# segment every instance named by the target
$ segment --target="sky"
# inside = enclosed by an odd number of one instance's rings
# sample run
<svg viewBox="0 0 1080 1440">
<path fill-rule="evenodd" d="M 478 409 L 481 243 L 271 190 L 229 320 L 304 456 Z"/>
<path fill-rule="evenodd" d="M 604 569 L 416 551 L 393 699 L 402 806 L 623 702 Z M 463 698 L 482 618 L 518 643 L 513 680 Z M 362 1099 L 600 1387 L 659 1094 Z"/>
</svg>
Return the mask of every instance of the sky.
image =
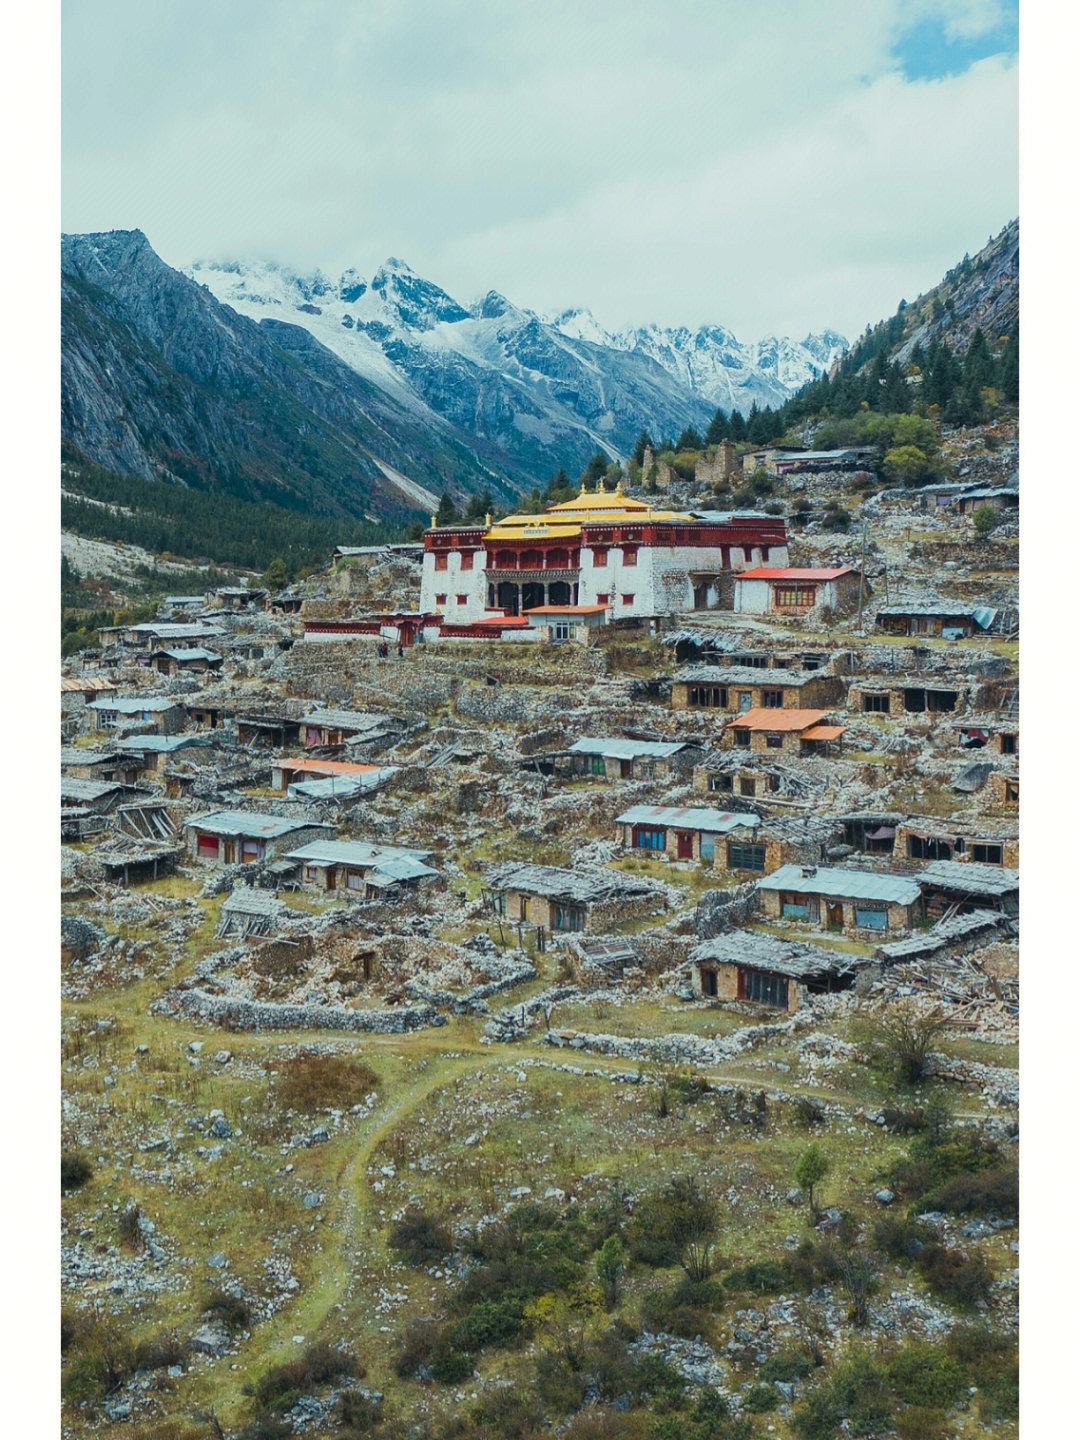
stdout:
<svg viewBox="0 0 1080 1440">
<path fill-rule="evenodd" d="M 1018 213 L 1017 6 L 1010 0 L 618 0 L 102 0 L 65 0 L 62 12 L 62 227 L 67 232 L 139 227 L 165 261 L 272 259 L 300 270 L 356 268 L 367 279 L 387 256 L 397 256 L 466 305 L 493 288 L 543 315 L 582 305 L 607 327 L 724 324 L 742 340 L 836 329 L 850 338 L 932 285 Z"/>
</svg>

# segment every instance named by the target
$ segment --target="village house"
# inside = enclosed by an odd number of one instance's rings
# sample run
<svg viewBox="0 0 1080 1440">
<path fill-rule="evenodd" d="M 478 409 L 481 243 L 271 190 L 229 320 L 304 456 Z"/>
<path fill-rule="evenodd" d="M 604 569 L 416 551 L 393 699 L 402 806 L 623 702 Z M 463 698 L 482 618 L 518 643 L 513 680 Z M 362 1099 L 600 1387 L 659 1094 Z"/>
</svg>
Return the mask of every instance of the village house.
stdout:
<svg viewBox="0 0 1080 1440">
<path fill-rule="evenodd" d="M 692 767 L 694 760 L 700 753 L 700 747 L 689 742 L 656 742 L 610 737 L 581 737 L 569 747 L 573 773 L 605 778 L 650 780 L 667 779 L 682 775 Z"/>
<path fill-rule="evenodd" d="M 752 836 L 761 822 L 755 814 L 719 812 L 711 809 L 679 806 L 637 805 L 616 817 L 616 839 L 622 847 L 651 855 L 665 854 L 671 860 L 691 860 L 708 864 L 716 861 L 719 838 L 735 829 Z"/>
<path fill-rule="evenodd" d="M 216 729 L 223 726 L 235 713 L 236 707 L 235 702 L 225 700 L 212 695 L 200 694 L 196 696 L 186 696 L 181 700 L 188 717 L 188 724 L 200 729 Z"/>
<path fill-rule="evenodd" d="M 117 742 L 117 748 L 137 766 L 139 773 L 163 773 L 170 760 L 181 752 L 191 748 L 204 748 L 211 745 L 212 741 L 210 735 L 189 733 L 173 735 L 149 734 L 127 736 Z"/>
<path fill-rule="evenodd" d="M 841 835 L 841 843 L 852 851 L 866 854 L 892 857 L 894 853 L 897 829 L 906 817 L 901 813 L 874 811 L 870 812 L 858 812 L 836 816 L 836 823 Z"/>
<path fill-rule="evenodd" d="M 782 775 L 778 766 L 745 761 L 728 755 L 714 755 L 693 770 L 693 788 L 698 794 L 721 795 L 734 795 L 755 800 L 763 800 L 782 791 Z"/>
<path fill-rule="evenodd" d="M 205 600 L 206 608 L 210 610 L 222 610 L 234 612 L 261 610 L 265 607 L 268 591 L 262 588 L 249 589 L 241 587 L 220 587 L 207 593 Z"/>
<path fill-rule="evenodd" d="M 222 662 L 222 655 L 201 647 L 183 648 L 162 648 L 154 653 L 151 659 L 151 666 L 161 674 L 169 677 L 182 674 L 203 675 L 220 669 Z"/>
<path fill-rule="evenodd" d="M 114 781 L 122 778 L 129 764 L 116 748 L 96 749 L 73 747 L 62 747 L 60 756 L 62 773 L 70 777 L 103 781 Z"/>
<path fill-rule="evenodd" d="M 60 784 L 61 803 L 65 808 L 81 807 L 95 814 L 109 814 L 134 794 L 133 784 L 125 780 L 108 781 L 87 779 L 62 774 Z"/>
<path fill-rule="evenodd" d="M 896 826 L 893 855 L 897 861 L 968 860 L 981 864 L 1019 868 L 1019 837 L 1015 826 L 1002 826 L 976 818 L 957 817 L 946 820 L 928 817 L 908 817 Z"/>
<path fill-rule="evenodd" d="M 830 706 L 842 699 L 846 684 L 841 678 L 812 671 L 798 671 L 776 668 L 698 665 L 679 670 L 673 678 L 671 703 L 673 710 L 712 709 L 732 713 L 763 709 L 807 710 L 815 706 Z"/>
<path fill-rule="evenodd" d="M 173 734 L 182 730 L 186 722 L 186 711 L 176 698 L 168 696 L 120 696 L 110 695 L 91 702 L 86 708 L 93 713 L 96 728 L 104 730 L 138 726 L 143 730 L 161 734 Z"/>
<path fill-rule="evenodd" d="M 194 595 L 167 595 L 159 602 L 159 615 L 161 619 L 170 619 L 180 616 L 185 616 L 189 617 L 205 609 L 206 599 L 204 593 Z"/>
<path fill-rule="evenodd" d="M 308 781 L 327 780 L 339 783 L 347 782 L 344 787 L 348 794 L 353 790 L 372 790 L 389 775 L 397 772 L 398 767 L 301 757 L 283 757 L 272 762 L 272 788 L 288 792 L 305 785 Z M 332 785 L 327 793 L 334 793 Z"/>
<path fill-rule="evenodd" d="M 848 689 L 847 710 L 854 714 L 885 714 L 897 717 L 912 714 L 956 712 L 964 708 L 969 695 L 968 687 L 953 682 L 931 679 L 881 677 L 877 679 L 862 680 Z"/>
<path fill-rule="evenodd" d="M 926 913 L 936 920 L 956 914 L 964 914 L 979 910 L 994 910 L 1014 918 L 1019 912 L 1019 869 L 957 860 L 935 860 L 914 876 L 922 889 Z"/>
<path fill-rule="evenodd" d="M 748 476 L 761 469 L 774 476 L 802 473 L 815 473 L 834 470 L 876 469 L 877 451 L 874 446 L 853 446 L 821 451 L 793 449 L 782 449 L 772 446 L 752 448 L 743 454 L 743 473 Z"/>
<path fill-rule="evenodd" d="M 68 713 L 81 710 L 92 701 L 115 690 L 116 686 L 112 681 L 99 677 L 70 677 L 61 677 L 61 713 Z"/>
<path fill-rule="evenodd" d="M 218 811 L 194 815 L 184 821 L 189 855 L 194 859 L 225 865 L 253 863 L 278 859 L 291 849 L 326 838 L 333 833 L 334 827 L 305 817 L 291 818 L 257 812 Z"/>
<path fill-rule="evenodd" d="M 828 568 L 762 567 L 745 570 L 735 576 L 733 610 L 738 613 L 763 615 L 798 616 L 817 608 L 827 608 L 838 616 L 851 614 L 858 606 L 861 588 L 864 598 L 872 593 L 868 584 L 858 571 L 846 566 Z"/>
<path fill-rule="evenodd" d="M 838 751 L 847 728 L 832 723 L 827 710 L 755 708 L 726 720 L 720 739 L 720 745 L 747 749 L 752 753 L 767 754 L 774 751 L 787 756 L 806 755 L 824 755 Z"/>
<path fill-rule="evenodd" d="M 758 881 L 755 887 L 763 914 L 768 920 L 789 919 L 838 933 L 881 932 L 910 929 L 919 919 L 922 911 L 920 886 L 915 879 L 904 876 L 836 867 L 792 865 L 787 865 Z"/>
<path fill-rule="evenodd" d="M 445 621 L 468 624 L 493 617 L 518 617 L 543 606 L 604 607 L 611 619 L 648 618 L 692 609 L 721 576 L 753 564 L 787 564 L 787 533 L 782 517 L 723 514 L 709 517 L 658 509 L 616 491 L 608 492 L 601 486 L 538 514 L 515 514 L 493 523 L 430 529 L 425 536 L 420 603 L 421 614 Z"/>
<path fill-rule="evenodd" d="M 664 911 L 667 905 L 665 891 L 649 881 L 638 880 L 614 870 L 586 871 L 527 863 L 511 862 L 489 868 L 484 882 L 494 914 L 515 925 L 526 924 L 539 927 L 551 933 L 581 932 L 604 933 L 620 924 Z"/>
<path fill-rule="evenodd" d="M 1017 774 L 1004 771 L 993 771 L 987 780 L 987 798 L 990 805 L 995 808 L 1006 811 L 1017 811 L 1019 804 L 1019 779 Z"/>
<path fill-rule="evenodd" d="M 713 866 L 717 871 L 741 877 L 757 874 L 771 874 L 789 864 L 814 866 L 825 860 L 827 849 L 837 833 L 834 821 L 811 816 L 764 820 L 753 828 L 746 826 L 734 828 L 717 842 Z"/>
<path fill-rule="evenodd" d="M 569 641 L 586 644 L 593 634 L 607 623 L 610 606 L 600 605 L 547 605 L 532 608 L 525 613 L 530 626 L 543 632 L 543 638 L 550 643 L 563 643 Z"/>
<path fill-rule="evenodd" d="M 989 506 L 1000 512 L 1017 511 L 1019 504 L 1018 488 L 1015 484 L 1002 487 L 974 487 L 965 489 L 956 499 L 956 510 L 960 515 L 973 514 L 984 506 Z"/>
<path fill-rule="evenodd" d="M 746 930 L 728 932 L 702 942 L 690 953 L 694 992 L 703 998 L 735 1002 L 752 1002 L 795 1013 L 809 996 L 851 988 L 859 969 L 868 963 L 859 957 L 837 951 Z"/>
<path fill-rule="evenodd" d="M 167 623 L 155 621 L 128 626 L 115 627 L 99 632 L 103 635 L 108 634 L 115 635 L 126 645 L 142 647 L 152 653 L 160 649 L 184 644 L 193 645 L 223 636 L 225 632 L 220 627 L 198 623 Z"/>
<path fill-rule="evenodd" d="M 235 728 L 239 744 L 246 747 L 290 748 L 300 742 L 301 721 L 283 713 L 239 715 L 235 717 Z"/>
<path fill-rule="evenodd" d="M 965 638 L 988 631 L 998 613 L 990 607 L 970 607 L 959 603 L 942 600 L 928 603 L 911 602 L 880 607 L 876 612 L 876 622 L 879 629 L 885 633 L 896 635 L 939 637 L 947 639 Z"/>
<path fill-rule="evenodd" d="M 340 747 L 348 740 L 382 736 L 386 733 L 388 717 L 383 714 L 316 707 L 302 716 L 299 725 L 301 744 L 308 747 Z"/>
<path fill-rule="evenodd" d="M 960 727 L 957 733 L 959 747 L 968 750 L 985 749 L 1006 757 L 1015 757 L 1019 754 L 1018 739 L 1018 728 L 1014 726 L 1000 728 L 992 724 L 983 726 L 973 724 Z"/>
<path fill-rule="evenodd" d="M 389 890 L 416 889 L 440 879 L 439 872 L 425 863 L 429 856 L 427 851 L 359 842 L 327 840 L 315 840 L 289 852 L 284 858 L 297 866 L 301 884 L 327 892 L 342 891 L 360 898 L 382 898 Z"/>
</svg>

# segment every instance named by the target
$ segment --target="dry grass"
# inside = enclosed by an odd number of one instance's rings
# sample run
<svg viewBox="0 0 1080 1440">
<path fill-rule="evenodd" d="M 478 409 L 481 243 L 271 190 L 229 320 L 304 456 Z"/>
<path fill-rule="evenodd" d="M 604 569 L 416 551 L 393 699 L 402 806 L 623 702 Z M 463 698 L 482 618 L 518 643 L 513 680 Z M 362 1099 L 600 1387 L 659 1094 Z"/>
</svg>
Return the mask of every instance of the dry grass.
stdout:
<svg viewBox="0 0 1080 1440">
<path fill-rule="evenodd" d="M 272 1068 L 278 1078 L 273 1090 L 284 1108 L 312 1113 L 327 1108 L 347 1109 L 363 1100 L 378 1085 L 378 1077 L 367 1064 L 333 1055 L 303 1054 L 275 1063 Z"/>
</svg>

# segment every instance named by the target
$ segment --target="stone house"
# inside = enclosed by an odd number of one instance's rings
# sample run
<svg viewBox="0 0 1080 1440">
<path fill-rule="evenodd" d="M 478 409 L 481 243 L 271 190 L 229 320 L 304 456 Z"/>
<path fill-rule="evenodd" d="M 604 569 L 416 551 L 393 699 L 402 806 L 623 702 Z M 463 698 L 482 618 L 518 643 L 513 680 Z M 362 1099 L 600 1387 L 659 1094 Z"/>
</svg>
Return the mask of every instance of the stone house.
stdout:
<svg viewBox="0 0 1080 1440">
<path fill-rule="evenodd" d="M 61 747 L 61 773 L 69 777 L 102 781 L 113 781 L 121 779 L 130 765 L 116 748 L 102 749 L 93 749 L 73 747 Z"/>
<path fill-rule="evenodd" d="M 151 666 L 165 676 L 186 675 L 203 675 L 220 669 L 222 664 L 222 655 L 202 647 L 182 648 L 171 647 L 156 651 L 151 658 Z"/>
<path fill-rule="evenodd" d="M 300 880 L 303 885 L 327 892 L 340 891 L 362 898 L 381 898 L 388 890 L 415 889 L 439 879 L 439 872 L 426 864 L 429 852 L 398 847 L 356 842 L 319 839 L 289 851 L 284 859 L 297 865 Z"/>
<path fill-rule="evenodd" d="M 951 602 L 942 601 L 925 604 L 911 603 L 893 605 L 879 608 L 876 613 L 876 624 L 883 633 L 907 636 L 922 636 L 952 638 L 969 637 L 986 629 L 996 614 L 995 610 L 973 608 Z"/>
<path fill-rule="evenodd" d="M 376 734 L 381 737 L 386 732 L 388 717 L 384 714 L 324 708 L 315 708 L 301 717 L 299 724 L 299 738 L 302 745 L 310 747 L 323 747 L 340 746 L 349 740 Z"/>
<path fill-rule="evenodd" d="M 733 795 L 754 800 L 763 800 L 780 792 L 782 784 L 781 774 L 777 766 L 731 763 L 731 757 L 725 757 L 728 763 L 714 757 L 702 765 L 696 766 L 693 772 L 693 787 L 696 793 L 707 795 Z"/>
<path fill-rule="evenodd" d="M 110 695 L 91 702 L 86 708 L 94 714 L 96 728 L 106 730 L 138 725 L 142 730 L 159 734 L 174 734 L 183 729 L 187 718 L 185 709 L 177 699 L 167 696 L 120 696 Z"/>
<path fill-rule="evenodd" d="M 990 776 L 987 782 L 987 796 L 991 807 L 1008 812 L 1018 811 L 1019 801 L 1019 777 L 1015 772 L 995 771 Z"/>
<path fill-rule="evenodd" d="M 163 773 L 171 760 L 180 752 L 190 748 L 204 748 L 212 744 L 211 736 L 203 734 L 161 735 L 152 733 L 125 737 L 117 742 L 117 749 L 126 756 L 131 764 L 137 766 L 139 774 L 152 773 Z"/>
<path fill-rule="evenodd" d="M 615 818 L 616 836 L 621 847 L 648 855 L 664 854 L 671 860 L 692 860 L 709 864 L 716 862 L 721 837 L 734 830 L 752 837 L 761 823 L 759 817 L 753 814 L 720 812 L 701 807 L 646 805 L 636 805 Z"/>
<path fill-rule="evenodd" d="M 303 817 L 286 817 L 257 812 L 217 811 L 194 815 L 184 821 L 188 851 L 191 859 L 223 865 L 253 863 L 278 859 L 299 846 L 328 838 L 335 827 Z"/>
<path fill-rule="evenodd" d="M 689 742 L 657 742 L 611 737 L 581 737 L 569 747 L 572 773 L 612 779 L 660 780 L 685 775 L 701 752 L 700 746 Z"/>
<path fill-rule="evenodd" d="M 945 820 L 928 817 L 909 817 L 896 826 L 893 856 L 899 862 L 909 861 L 964 860 L 987 865 L 1019 868 L 1019 838 L 1016 826 L 1006 827 L 972 817 L 958 817 Z"/>
<path fill-rule="evenodd" d="M 964 709 L 968 698 L 968 687 L 953 682 L 930 679 L 882 677 L 862 680 L 849 688 L 847 698 L 847 711 L 853 714 L 884 714 L 896 717 L 912 714 L 952 713 Z"/>
<path fill-rule="evenodd" d="M 842 678 L 812 671 L 736 666 L 699 665 L 684 668 L 673 676 L 671 705 L 674 710 L 713 709 L 728 713 L 738 713 L 758 709 L 805 710 L 815 706 L 830 706 L 842 699 L 845 687 Z"/>
<path fill-rule="evenodd" d="M 720 740 L 721 747 L 747 749 L 753 754 L 768 754 L 772 752 L 788 756 L 832 753 L 838 749 L 847 728 L 830 722 L 827 710 L 778 709 L 756 708 L 733 717 L 725 723 Z"/>
<path fill-rule="evenodd" d="M 82 710 L 92 701 L 115 690 L 115 684 L 107 679 L 91 677 L 61 677 L 61 713 L 66 714 Z"/>
<path fill-rule="evenodd" d="M 1019 913 L 1019 869 L 955 860 L 938 860 L 930 863 L 914 877 L 922 889 L 926 913 L 935 920 L 954 913 L 965 914 L 974 911 L 994 910 L 1012 917 Z"/>
<path fill-rule="evenodd" d="M 690 953 L 693 991 L 703 998 L 757 1003 L 795 1013 L 810 995 L 851 988 L 858 970 L 867 963 L 860 957 L 746 930 L 728 932 L 702 942 Z"/>
<path fill-rule="evenodd" d="M 511 862 L 490 868 L 484 881 L 494 914 L 513 924 L 525 924 L 544 928 L 551 933 L 605 933 L 623 922 L 663 912 L 667 908 L 666 891 L 649 881 L 634 879 L 615 870 L 574 870 L 528 863 Z"/>
<path fill-rule="evenodd" d="M 803 615 L 817 608 L 827 608 L 837 615 L 848 615 L 858 607 L 861 583 L 863 598 L 872 593 L 867 581 L 852 567 L 840 566 L 825 568 L 786 567 L 759 567 L 742 571 L 734 579 L 734 609 L 736 613 L 788 616 Z"/>
<path fill-rule="evenodd" d="M 755 829 L 747 827 L 733 830 L 719 840 L 715 848 L 714 867 L 717 871 L 744 878 L 759 874 L 771 874 L 787 865 L 814 866 L 825 860 L 826 850 L 837 832 L 834 822 L 810 816 L 791 819 L 776 819 L 763 823 Z"/>
<path fill-rule="evenodd" d="M 790 864 L 756 882 L 755 887 L 762 912 L 769 920 L 790 919 L 824 930 L 848 934 L 881 933 L 910 929 L 922 915 L 921 889 L 915 879 L 893 874 L 823 866 L 805 866 Z"/>
<path fill-rule="evenodd" d="M 241 587 L 221 587 L 207 593 L 205 597 L 206 609 L 236 612 L 260 610 L 265 608 L 268 591 L 261 588 L 249 589 Z"/>
</svg>

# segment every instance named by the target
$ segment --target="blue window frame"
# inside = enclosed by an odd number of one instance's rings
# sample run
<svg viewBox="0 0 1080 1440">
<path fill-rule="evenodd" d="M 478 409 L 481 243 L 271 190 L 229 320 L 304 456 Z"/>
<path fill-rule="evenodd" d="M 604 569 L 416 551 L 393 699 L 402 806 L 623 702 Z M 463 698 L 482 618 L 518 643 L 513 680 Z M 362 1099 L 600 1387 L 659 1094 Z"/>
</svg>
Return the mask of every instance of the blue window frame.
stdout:
<svg viewBox="0 0 1080 1440">
<path fill-rule="evenodd" d="M 855 922 L 857 927 L 876 930 L 887 930 L 887 911 L 879 908 L 865 908 L 856 906 L 855 913 Z"/>
<path fill-rule="evenodd" d="M 639 829 L 636 834 L 636 848 L 662 851 L 665 847 L 666 832 L 662 829 Z"/>
</svg>

